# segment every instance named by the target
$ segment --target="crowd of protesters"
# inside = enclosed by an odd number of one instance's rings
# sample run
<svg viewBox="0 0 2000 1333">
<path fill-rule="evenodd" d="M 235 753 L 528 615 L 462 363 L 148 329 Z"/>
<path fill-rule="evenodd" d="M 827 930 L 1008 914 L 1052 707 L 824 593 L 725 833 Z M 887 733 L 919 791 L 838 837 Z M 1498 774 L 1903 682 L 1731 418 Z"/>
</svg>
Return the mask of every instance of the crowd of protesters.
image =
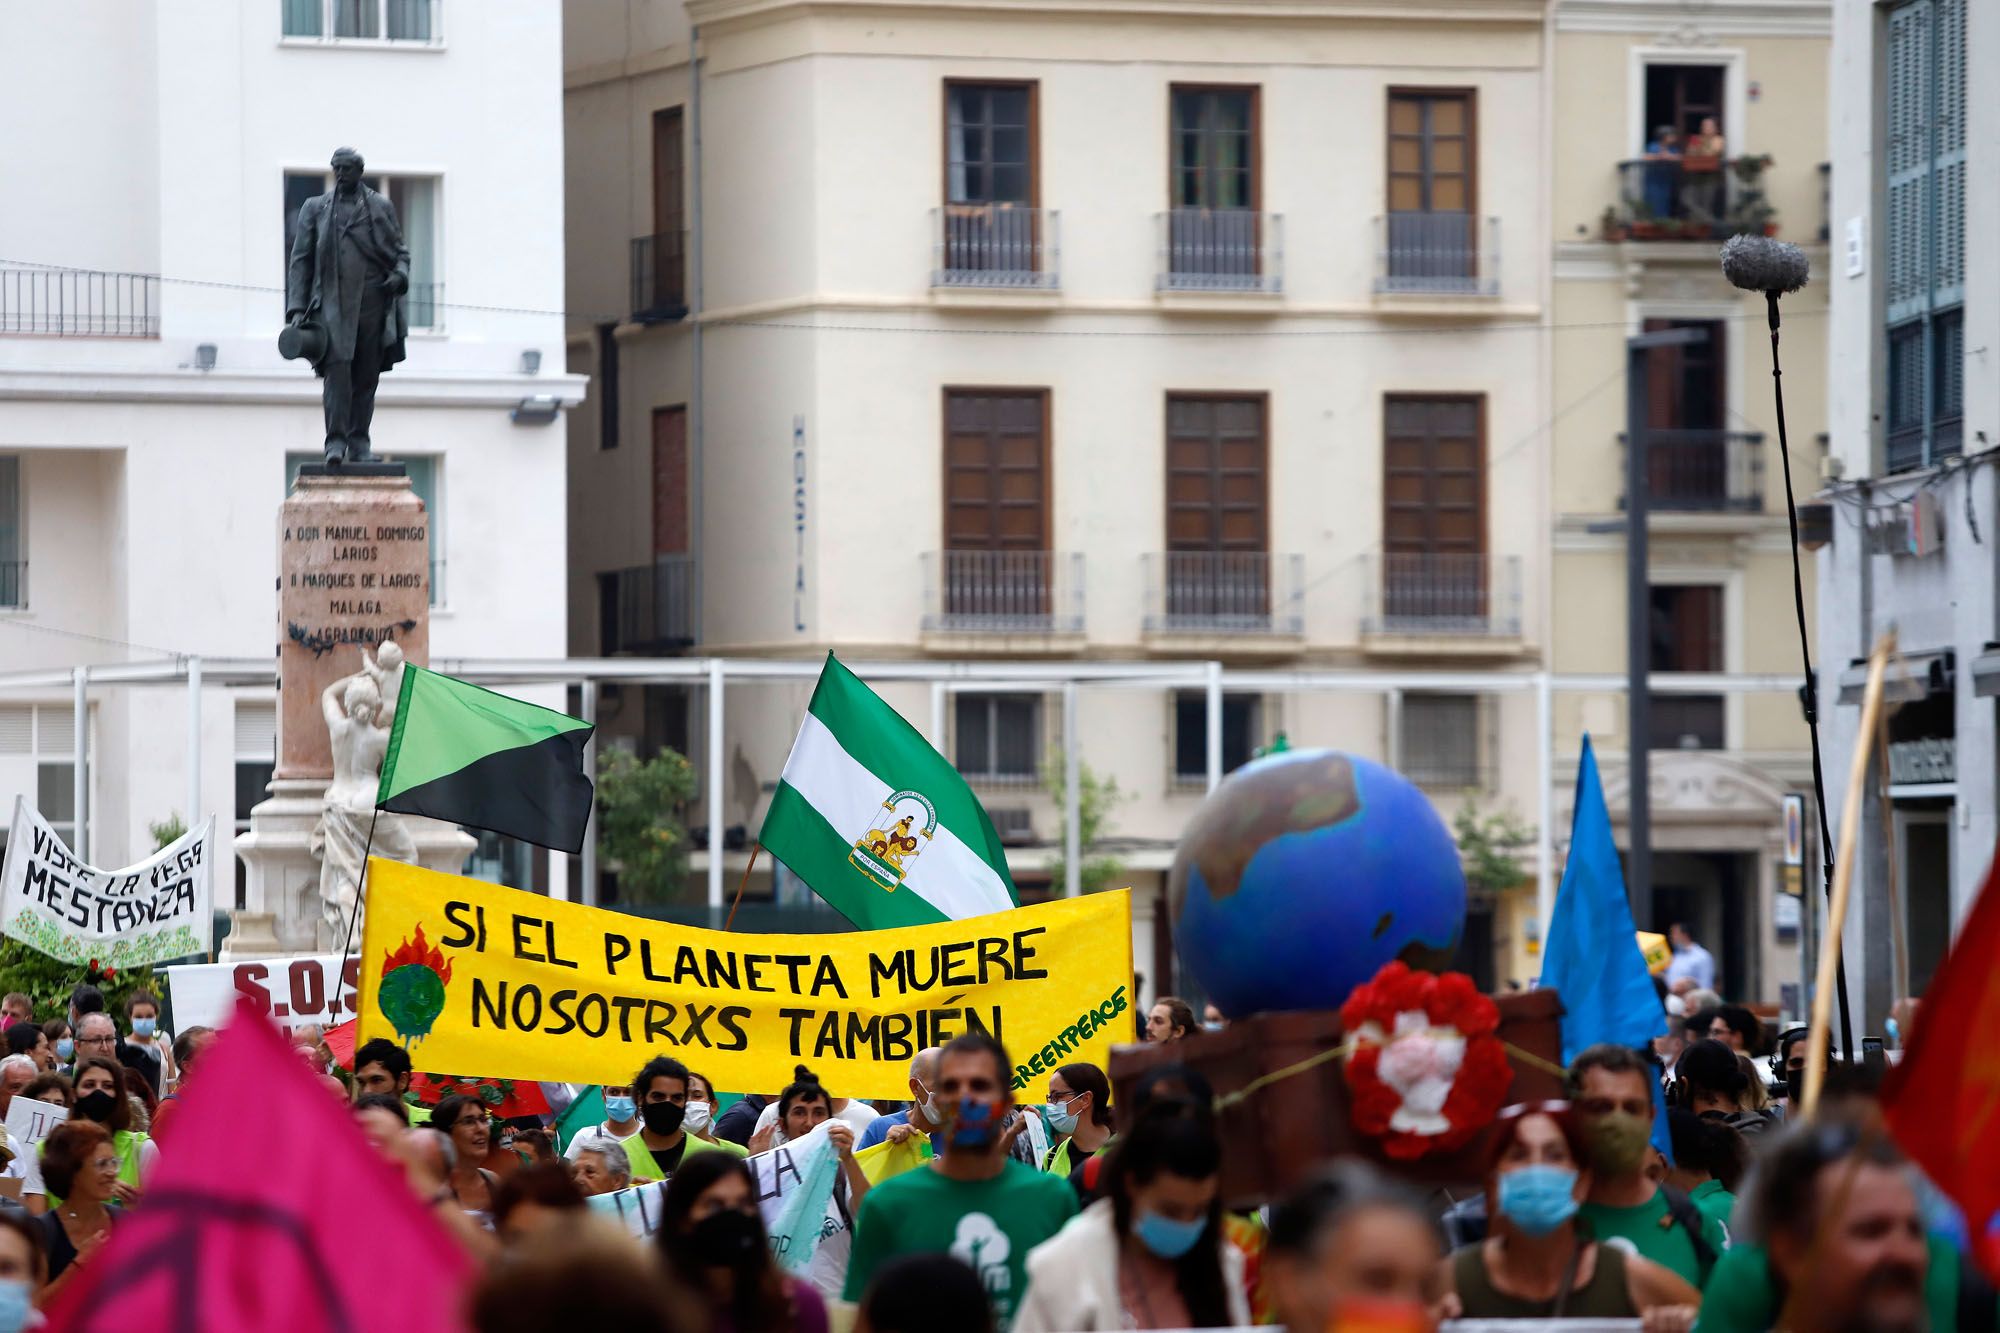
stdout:
<svg viewBox="0 0 2000 1333">
<path fill-rule="evenodd" d="M 1355 1157 L 1296 1172 L 1300 1186 L 1264 1207 L 1233 1209 L 1224 1191 L 1225 1161 L 1259 1121 L 1219 1117 L 1210 1084 L 1187 1064 L 1155 1065 L 1115 1102 L 1107 1071 L 1082 1061 L 1057 1067 L 1017 1105 L 1013 1064 L 999 1040 L 976 1030 L 918 1054 L 908 1070 L 908 1103 L 891 1107 L 836 1096 L 803 1066 L 777 1094 L 722 1098 L 711 1080 L 665 1052 L 598 1094 L 603 1118 L 556 1134 L 551 1116 L 496 1120 L 486 1099 L 462 1094 L 419 1105 L 410 1054 L 392 1041 L 368 1041 L 343 1068 L 311 1027 L 293 1033 L 299 1058 L 350 1103 L 357 1130 L 484 1274 L 469 1297 L 468 1320 L 479 1333 L 569 1327 L 772 1333 L 1185 1329 L 1275 1324 L 1301 1333 L 1373 1322 L 1422 1331 L 1448 1319 L 1639 1319 L 1647 1333 L 1983 1329 L 1995 1322 L 1996 1299 L 1966 1260 L 1966 1225 L 1897 1154 L 1876 1115 L 1869 1069 L 1838 1065 L 1812 1124 L 1787 1123 L 1805 1053 L 1803 1029 L 1770 1039 L 1754 1013 L 1715 997 L 1713 964 L 1680 928 L 1661 996 L 1669 1033 L 1648 1050 L 1593 1046 L 1569 1064 L 1564 1099 L 1505 1107 L 1485 1142 L 1481 1189 L 1414 1189 Z M 27 996 L 5 996 L 0 1116 L 17 1097 L 55 1104 L 68 1114 L 35 1150 L 9 1152 L 0 1184 L 0 1333 L 23 1329 L 99 1256 L 126 1211 L 141 1207 L 160 1143 L 216 1034 L 201 1027 L 165 1034 L 156 996 L 138 991 L 116 1019 L 90 985 L 39 1026 Z M 753 1156 L 820 1136 L 838 1160 L 835 1211 L 809 1268 L 791 1272 L 772 1251 Z M 1143 1039 L 1171 1045 L 1226 1026 L 1222 1015 L 1165 995 L 1139 1017 Z M 644 1240 L 596 1204 L 660 1181 Z M 923 1150 L 924 1165 L 872 1182 L 855 1155 L 885 1143 Z"/>
</svg>

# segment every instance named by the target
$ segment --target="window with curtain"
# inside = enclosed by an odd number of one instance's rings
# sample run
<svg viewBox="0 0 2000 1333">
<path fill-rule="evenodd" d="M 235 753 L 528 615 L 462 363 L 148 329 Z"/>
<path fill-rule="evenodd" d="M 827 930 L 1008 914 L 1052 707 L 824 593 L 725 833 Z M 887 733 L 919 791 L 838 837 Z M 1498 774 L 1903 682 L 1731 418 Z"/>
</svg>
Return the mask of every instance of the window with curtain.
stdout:
<svg viewBox="0 0 2000 1333">
<path fill-rule="evenodd" d="M 1172 138 L 1174 147 L 1173 207 L 1218 210 L 1245 210 L 1256 208 L 1258 190 L 1255 172 L 1256 89 L 1250 88 L 1173 88 L 1171 95 Z"/>
<path fill-rule="evenodd" d="M 431 42 L 435 35 L 433 8 L 437 0 L 280 0 L 283 36 L 323 38 Z"/>
<path fill-rule="evenodd" d="M 985 694 L 959 693 L 954 700 L 954 756 L 956 768 L 970 780 L 995 785 L 1033 785 L 1038 782 L 1042 740 L 1040 728 L 1040 697 L 1030 694 Z"/>
<path fill-rule="evenodd" d="M 1402 772 L 1421 787 L 1439 790 L 1479 789 L 1485 785 L 1481 762 L 1482 718 L 1481 698 L 1476 695 L 1410 693 L 1402 699 L 1400 730 Z"/>
<path fill-rule="evenodd" d="M 436 330 L 443 328 L 444 314 L 439 216 L 440 177 L 371 174 L 363 177 L 365 185 L 389 197 L 411 254 L 410 287 L 404 301 L 411 329 Z M 299 213 L 306 201 L 332 188 L 331 172 L 286 172 L 283 183 L 283 241 L 287 257 L 295 238 Z"/>
<path fill-rule="evenodd" d="M 21 498 L 20 461 L 18 456 L 0 455 L 0 608 L 25 606 L 25 565 L 21 526 L 22 503 Z"/>
<path fill-rule="evenodd" d="M 947 85 L 947 202 L 951 204 L 1000 204 L 1031 205 L 1034 197 L 1033 167 L 1030 140 L 1032 85 L 951 83 Z"/>
</svg>

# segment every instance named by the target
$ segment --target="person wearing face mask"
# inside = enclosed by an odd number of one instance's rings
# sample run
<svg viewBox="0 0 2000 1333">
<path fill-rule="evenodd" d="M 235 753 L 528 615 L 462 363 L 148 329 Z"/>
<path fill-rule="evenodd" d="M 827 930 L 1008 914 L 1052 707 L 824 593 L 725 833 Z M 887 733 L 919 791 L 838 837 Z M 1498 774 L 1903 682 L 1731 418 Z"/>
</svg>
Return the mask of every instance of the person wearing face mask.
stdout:
<svg viewBox="0 0 2000 1333">
<path fill-rule="evenodd" d="M 885 1180 L 869 1191 L 858 1212 L 844 1298 L 859 1303 L 879 1267 L 901 1254 L 946 1251 L 975 1269 L 990 1297 L 999 1327 L 1008 1327 L 1026 1289 L 1026 1257 L 1033 1248 L 1056 1235 L 1077 1211 L 1076 1194 L 1061 1180 L 1011 1158 L 1002 1124 L 1012 1106 L 1012 1063 L 1001 1043 L 983 1031 L 961 1034 L 941 1050 L 933 1096 L 941 1114 L 944 1150 L 930 1165 Z"/>
<path fill-rule="evenodd" d="M 681 1166 L 684 1158 L 705 1152 L 720 1152 L 731 1157 L 733 1145 L 713 1143 L 689 1134 L 684 1127 L 690 1077 L 686 1066 L 672 1057 L 654 1057 L 634 1076 L 631 1086 L 641 1124 L 640 1133 L 624 1145 L 633 1162 L 634 1179 L 670 1179 Z M 656 1174 L 649 1176 L 636 1148 L 642 1148 Z"/>
<path fill-rule="evenodd" d="M 129 1067 L 139 1070 L 157 1094 L 160 1090 L 170 1087 L 176 1073 L 171 1057 L 171 1036 L 162 1032 L 159 1025 L 159 1000 L 147 990 L 137 990 L 128 998 L 125 1005 L 129 1034 L 119 1050 L 119 1059 Z"/>
<path fill-rule="evenodd" d="M 1182 1114 L 1149 1114 L 1141 1117 L 1107 1160 L 1104 1196 L 1027 1256 L 1028 1289 L 1013 1327 L 1014 1333 L 1053 1333 L 1057 1330 L 1174 1329 L 1248 1325 L 1251 1317 L 1244 1293 L 1244 1258 L 1223 1236 L 1219 1195 L 1221 1145 L 1209 1120 Z"/>
<path fill-rule="evenodd" d="M 582 1150 L 579 1146 L 585 1138 L 608 1137 L 618 1142 L 625 1150 L 634 1178 L 643 1181 L 664 1179 L 664 1174 L 652 1161 L 638 1137 L 642 1129 L 637 1102 L 629 1085 L 604 1085 L 601 1094 L 607 1118 L 594 1128 L 578 1133 L 572 1140 L 564 1155 L 574 1161 Z"/>
<path fill-rule="evenodd" d="M 1047 1103 L 1041 1108 L 1052 1142 L 1040 1165 L 1043 1170 L 1067 1180 L 1075 1166 L 1087 1158 L 1102 1154 L 1113 1139 L 1109 1082 L 1102 1070 L 1092 1064 L 1080 1062 L 1060 1067 L 1050 1078 Z"/>
<path fill-rule="evenodd" d="M 1694 1287 L 1662 1267 L 1613 1245 L 1599 1244 L 1578 1229 L 1577 1214 L 1590 1182 L 1583 1160 L 1586 1139 L 1568 1103 L 1542 1102 L 1508 1107 L 1500 1114 L 1490 1149 L 1486 1190 L 1490 1222 L 1488 1238 L 1456 1251 L 1442 1262 L 1443 1314 L 1465 1319 L 1646 1319 L 1647 1333 L 1665 1333 L 1690 1326 L 1700 1298 Z"/>
<path fill-rule="evenodd" d="M 38 1052 L 31 1052 L 44 1073 L 69 1070 L 75 1058 L 76 1050 L 72 1029 L 67 1019 L 55 1018 L 45 1023 L 42 1028 L 47 1044 Z"/>
<path fill-rule="evenodd" d="M 710 1146 L 738 1156 L 747 1156 L 747 1147 L 719 1138 L 715 1131 L 717 1098 L 712 1082 L 704 1075 L 694 1071 L 689 1072 L 689 1091 L 683 1126 L 690 1135 Z"/>
<path fill-rule="evenodd" d="M 120 1162 L 113 1196 L 122 1204 L 132 1204 L 140 1198 L 142 1180 L 149 1175 L 159 1153 L 149 1136 L 132 1128 L 132 1103 L 127 1095 L 123 1069 L 108 1058 L 92 1055 L 78 1060 L 74 1082 L 73 1118 L 93 1121 L 109 1131 Z M 50 1207 L 58 1206 L 61 1190 L 51 1190 Z"/>
<path fill-rule="evenodd" d="M 692 1158 L 673 1174 L 663 1194 L 657 1238 L 668 1271 L 702 1302 L 709 1317 L 706 1325 L 721 1333 L 826 1333 L 829 1323 L 825 1301 L 811 1284 L 786 1275 L 773 1258 L 758 1205 L 756 1184 L 744 1161 L 723 1153 L 708 1153 Z"/>
<path fill-rule="evenodd" d="M 911 1095 L 911 1106 L 907 1109 L 875 1117 L 862 1131 L 857 1150 L 865 1150 L 886 1141 L 900 1143 L 920 1131 L 934 1136 L 943 1116 L 934 1103 L 931 1086 L 935 1082 L 939 1047 L 930 1047 L 919 1051 L 910 1066 L 908 1084 Z"/>
<path fill-rule="evenodd" d="M 1653 1065 L 1635 1050 L 1609 1043 L 1586 1048 L 1572 1061 L 1565 1080 L 1583 1137 L 1590 1184 L 1579 1214 L 1600 1241 L 1620 1243 L 1698 1287 L 1704 1282 L 1729 1242 L 1725 1230 L 1715 1219 L 1703 1216 L 1684 1192 L 1648 1178 L 1645 1170 L 1655 1108 L 1656 1076 Z"/>
<path fill-rule="evenodd" d="M 18 1213 L 0 1213 L 0 1333 L 20 1333 L 25 1329 L 42 1325 L 34 1310 L 35 1298 L 46 1281 L 48 1274 L 47 1251 L 41 1226 Z"/>
</svg>

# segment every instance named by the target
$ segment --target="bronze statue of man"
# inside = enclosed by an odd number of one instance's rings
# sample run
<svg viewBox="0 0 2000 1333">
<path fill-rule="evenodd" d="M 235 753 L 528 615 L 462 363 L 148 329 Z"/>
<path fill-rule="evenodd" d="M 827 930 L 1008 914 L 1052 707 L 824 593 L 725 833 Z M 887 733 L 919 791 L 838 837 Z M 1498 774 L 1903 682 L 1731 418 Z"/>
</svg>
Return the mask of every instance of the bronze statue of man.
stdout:
<svg viewBox="0 0 2000 1333">
<path fill-rule="evenodd" d="M 403 298 L 409 287 L 410 254 L 389 199 L 362 183 L 363 159 L 353 148 L 341 147 L 331 157 L 336 187 L 305 202 L 300 212 L 287 275 L 288 338 L 280 341 L 286 355 L 306 355 L 323 381 L 326 462 L 374 462 L 369 433 L 380 374 L 405 358 L 407 319 Z"/>
</svg>

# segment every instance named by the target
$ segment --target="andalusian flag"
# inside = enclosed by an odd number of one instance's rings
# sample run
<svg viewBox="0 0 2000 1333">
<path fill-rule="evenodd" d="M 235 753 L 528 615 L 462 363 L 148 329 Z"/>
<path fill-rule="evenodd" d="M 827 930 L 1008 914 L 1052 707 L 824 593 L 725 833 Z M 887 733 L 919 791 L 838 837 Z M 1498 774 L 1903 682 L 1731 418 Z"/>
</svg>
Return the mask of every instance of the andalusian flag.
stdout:
<svg viewBox="0 0 2000 1333">
<path fill-rule="evenodd" d="M 829 654 L 760 834 L 760 843 L 859 928 L 877 929 L 964 919 L 1019 906 L 996 830 L 963 778 L 907 721 Z"/>
<path fill-rule="evenodd" d="M 381 769 L 377 809 L 414 814 L 483 829 L 574 855 L 581 850 L 595 791 L 583 768 L 583 751 L 594 729 L 591 723 L 406 664 L 395 719 Z"/>
</svg>

